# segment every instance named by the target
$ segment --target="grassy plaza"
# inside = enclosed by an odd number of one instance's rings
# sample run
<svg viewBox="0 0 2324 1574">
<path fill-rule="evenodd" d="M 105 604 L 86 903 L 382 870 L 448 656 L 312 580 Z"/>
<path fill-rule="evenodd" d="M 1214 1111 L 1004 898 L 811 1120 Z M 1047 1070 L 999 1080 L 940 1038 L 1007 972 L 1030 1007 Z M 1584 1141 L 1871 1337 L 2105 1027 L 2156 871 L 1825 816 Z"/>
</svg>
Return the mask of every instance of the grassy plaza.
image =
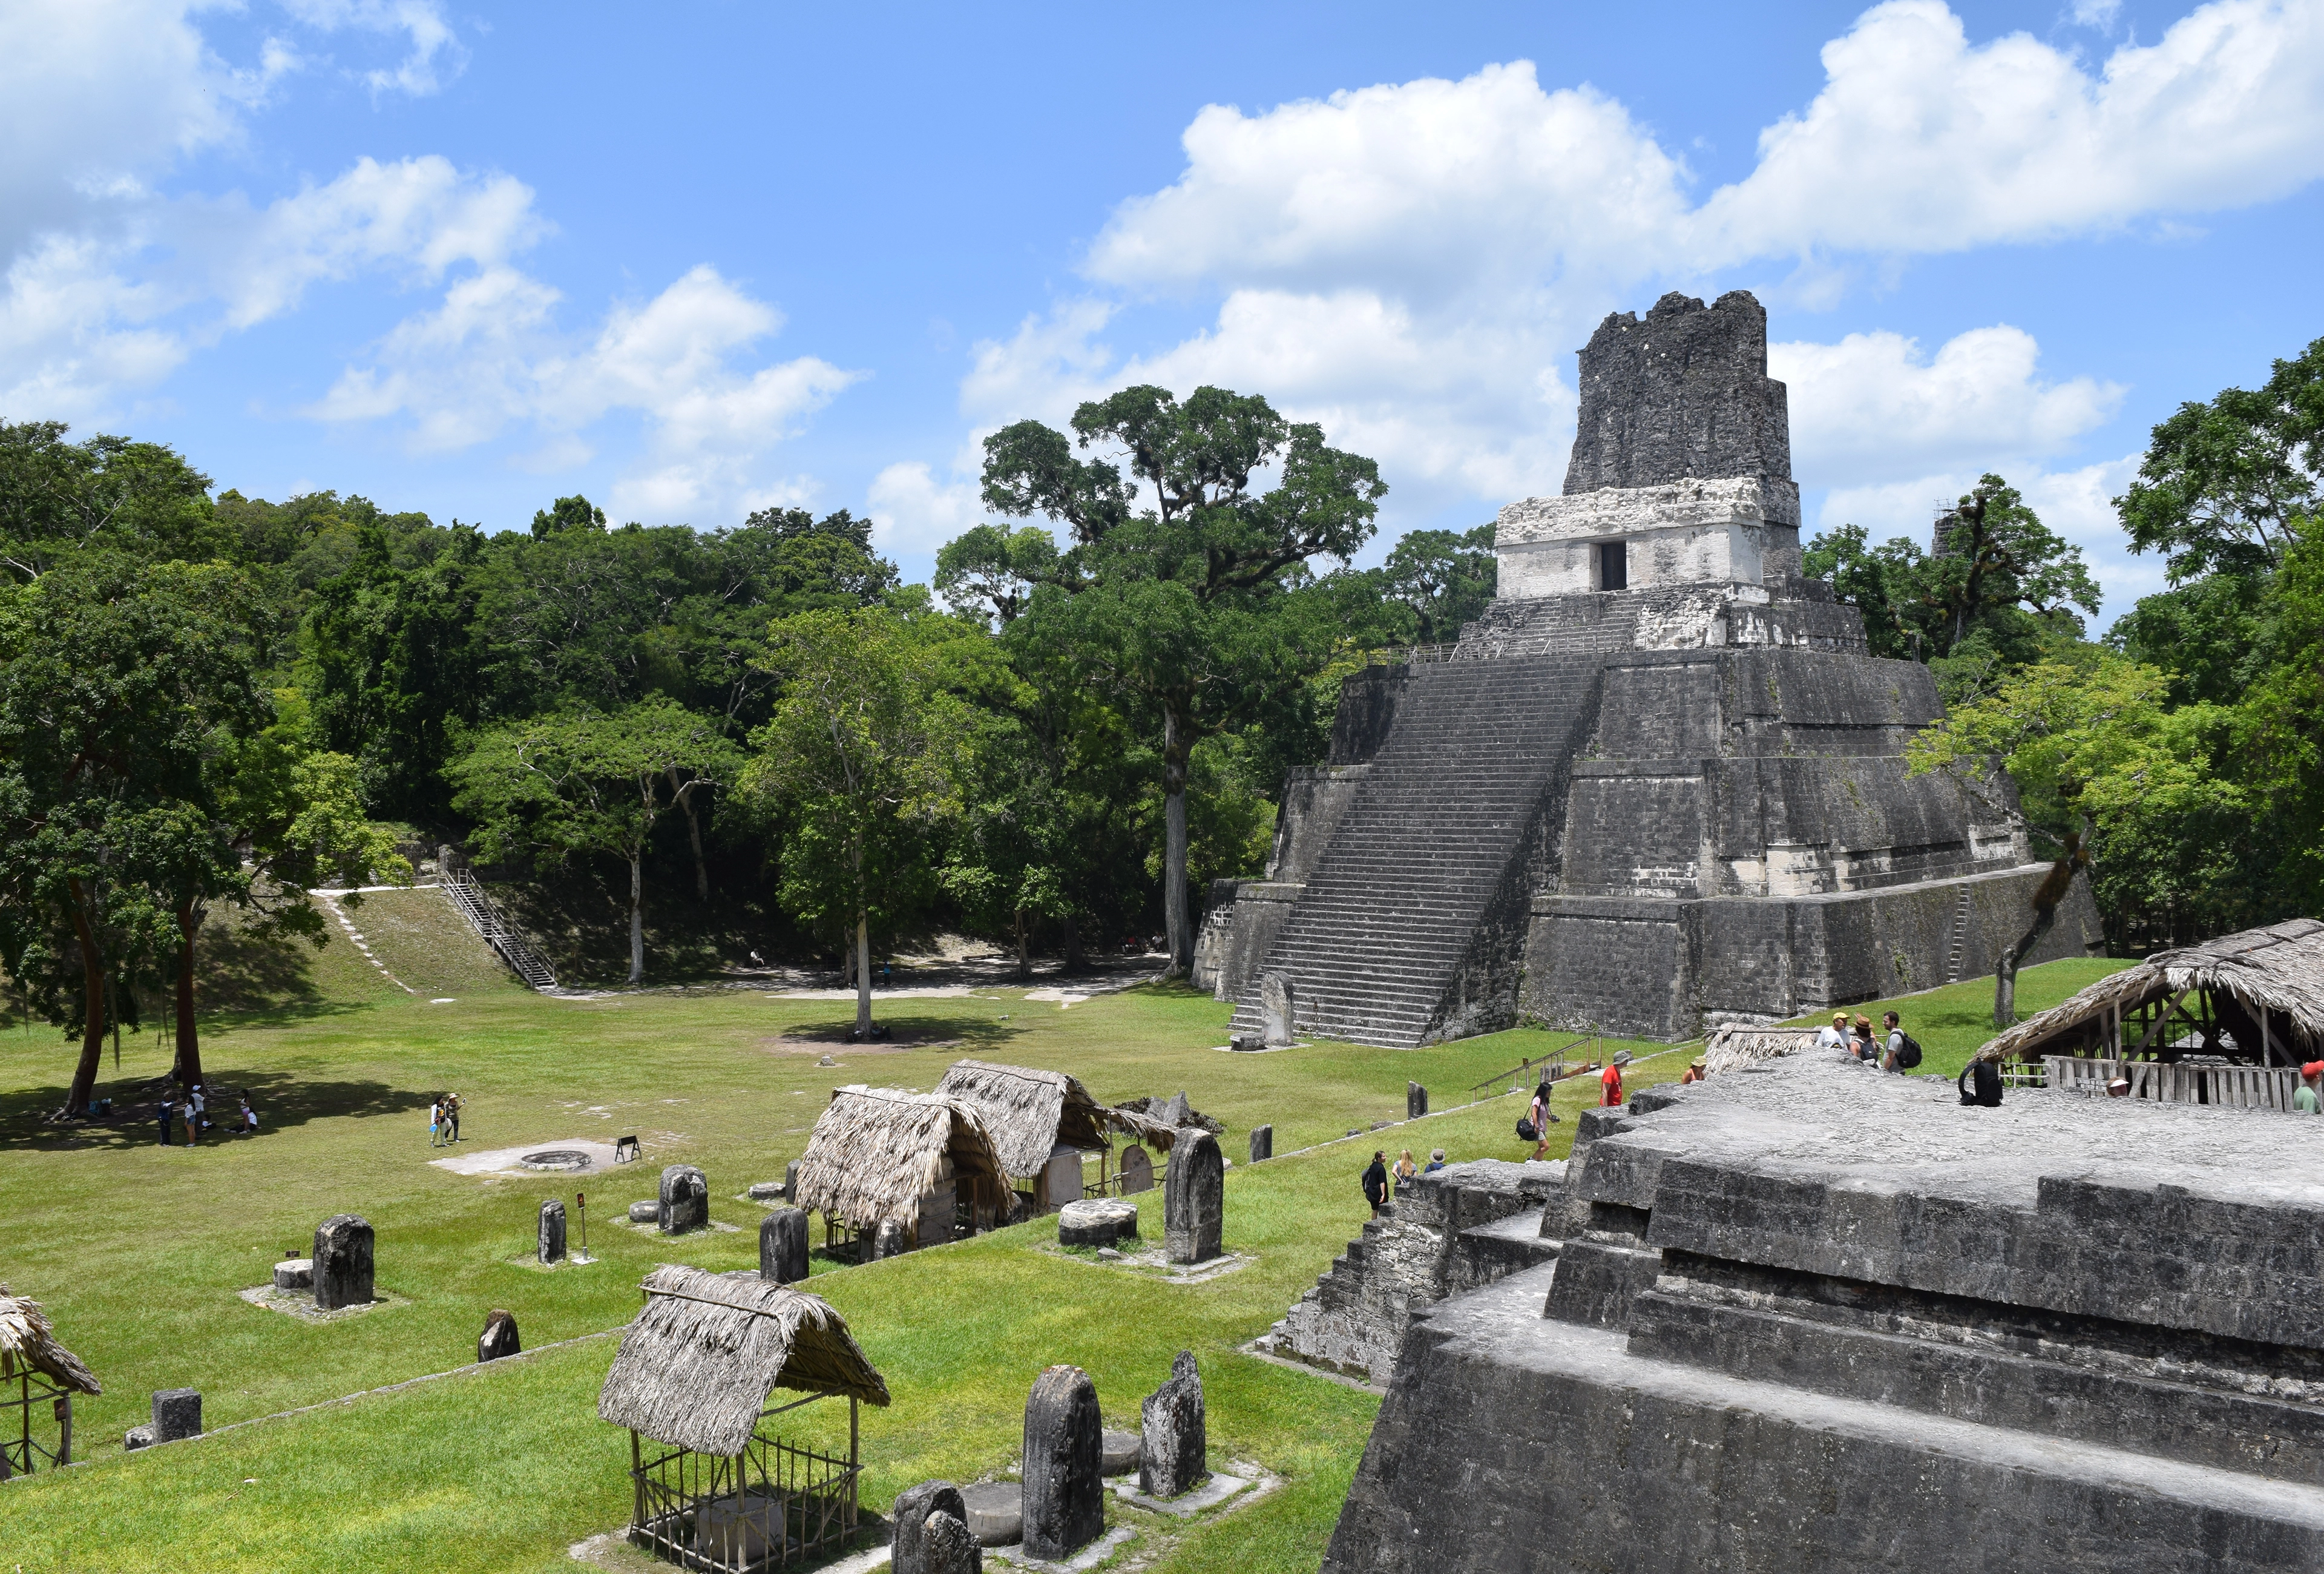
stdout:
<svg viewBox="0 0 2324 1574">
<path fill-rule="evenodd" d="M 1408 1052 L 1324 1042 L 1259 1055 L 1222 1052 L 1229 1006 L 1176 986 L 1142 985 L 1063 1005 L 1008 986 L 883 1001 L 891 1043 L 847 1045 L 848 1003 L 712 987 L 558 999 L 530 994 L 480 960 L 433 891 L 378 896 L 354 915 L 381 968 L 340 937 L 300 968 L 290 1005 L 209 1020 L 203 1050 L 212 1088 L 252 1090 L 262 1130 L 162 1149 L 138 1089 L 169 1068 L 166 1034 L 128 1035 L 99 1088 L 131 1113 L 117 1126 L 52 1130 L 35 1118 L 59 1103 L 69 1050 L 51 1031 L 14 1023 L 0 1040 L 0 1279 L 44 1304 L 59 1334 L 106 1385 L 76 1408 L 78 1468 L 15 1482 L 0 1494 L 0 1569 L 574 1569 L 567 1547 L 623 1522 L 627 1440 L 594 1410 L 617 1331 L 639 1307 L 639 1280 L 659 1261 L 725 1270 L 754 1266 L 761 1208 L 740 1195 L 798 1154 L 832 1086 L 854 1082 L 927 1088 L 962 1055 L 1070 1070 L 1104 1101 L 1181 1090 L 1229 1128 L 1222 1148 L 1239 1158 L 1252 1125 L 1272 1123 L 1277 1160 L 1229 1170 L 1225 1245 L 1257 1261 L 1204 1284 L 1167 1285 L 1056 1253 L 1053 1218 L 862 1268 L 817 1261 L 814 1289 L 838 1308 L 895 1394 L 892 1408 L 863 1413 L 868 1506 L 931 1476 L 969 1482 L 1010 1470 L 1028 1388 L 1043 1366 L 1070 1361 L 1092 1373 L 1111 1425 L 1129 1425 L 1182 1347 L 1202 1363 L 1213 1458 L 1255 1461 L 1283 1484 L 1249 1506 L 1186 1528 L 1112 1505 L 1145 1532 L 1119 1557 L 1175 1570 L 1315 1569 L 1378 1406 L 1369 1392 L 1240 1355 L 1330 1264 L 1366 1218 L 1357 1178 L 1372 1148 L 1523 1159 L 1506 1070 L 1574 1036 L 1526 1029 Z M 342 1210 L 375 1226 L 382 1304 L 338 1321 L 310 1323 L 238 1299 Z M 425 1111 L 438 1088 L 464 1097 L 464 1150 L 639 1134 L 645 1162 L 612 1173 L 492 1180 L 432 1165 Z M 1989 978 L 1902 1002 L 1933 1073 L 1950 1073 L 1988 1033 Z M 711 1179 L 713 1230 L 670 1240 L 617 1221 L 675 1162 L 699 1164 Z M 134 1456 L 120 1448 L 155 1388 L 198 1387 L 209 1437 Z M 575 1186 L 586 1192 L 589 1263 L 544 1271 L 530 1261 L 537 1207 L 562 1196 L 579 1236 Z M 492 1309 L 512 1310 L 530 1355 L 490 1367 L 371 1393 L 466 1365 Z M 2057 962 L 2021 977 L 2018 1009 L 2030 1014 L 2122 963 Z M 1688 1056 L 1637 1042 L 1631 1087 L 1676 1078 Z M 1568 1083 L 1553 1153 L 1563 1153 L 1596 1084 Z M 1402 1120 L 1406 1079 L 1426 1085 L 1437 1115 L 1370 1134 L 1371 1122 Z M 1143 1234 L 1160 1235 L 1160 1191 L 1141 1198 Z"/>
</svg>

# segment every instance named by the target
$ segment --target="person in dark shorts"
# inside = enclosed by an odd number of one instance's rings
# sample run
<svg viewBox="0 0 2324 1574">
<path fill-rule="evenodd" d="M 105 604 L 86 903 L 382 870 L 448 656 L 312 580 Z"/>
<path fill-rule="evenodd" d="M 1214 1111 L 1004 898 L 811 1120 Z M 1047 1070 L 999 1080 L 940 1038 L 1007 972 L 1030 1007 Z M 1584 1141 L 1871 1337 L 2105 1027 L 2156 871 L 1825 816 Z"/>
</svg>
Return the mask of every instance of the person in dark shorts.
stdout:
<svg viewBox="0 0 2324 1574">
<path fill-rule="evenodd" d="M 1380 1210 L 1388 1200 L 1389 1186 L 1384 1153 L 1383 1150 L 1375 1152 L 1370 1164 L 1363 1172 L 1362 1188 L 1374 1218 L 1378 1218 Z"/>
</svg>

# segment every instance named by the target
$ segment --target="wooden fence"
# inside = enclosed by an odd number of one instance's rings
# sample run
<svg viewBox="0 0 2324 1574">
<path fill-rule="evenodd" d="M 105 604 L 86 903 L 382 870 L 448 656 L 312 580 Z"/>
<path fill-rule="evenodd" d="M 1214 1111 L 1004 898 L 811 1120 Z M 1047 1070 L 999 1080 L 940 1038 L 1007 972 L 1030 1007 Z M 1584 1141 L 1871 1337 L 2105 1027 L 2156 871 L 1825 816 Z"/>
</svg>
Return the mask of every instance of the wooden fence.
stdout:
<svg viewBox="0 0 2324 1574">
<path fill-rule="evenodd" d="M 2046 1055 L 2043 1058 L 2049 1087 L 2103 1097 L 2115 1078 L 2126 1077 L 2132 1084 L 2127 1097 L 2152 1100 L 2290 1112 L 2301 1080 L 2296 1069 L 2236 1065 L 2222 1066 Z"/>
</svg>

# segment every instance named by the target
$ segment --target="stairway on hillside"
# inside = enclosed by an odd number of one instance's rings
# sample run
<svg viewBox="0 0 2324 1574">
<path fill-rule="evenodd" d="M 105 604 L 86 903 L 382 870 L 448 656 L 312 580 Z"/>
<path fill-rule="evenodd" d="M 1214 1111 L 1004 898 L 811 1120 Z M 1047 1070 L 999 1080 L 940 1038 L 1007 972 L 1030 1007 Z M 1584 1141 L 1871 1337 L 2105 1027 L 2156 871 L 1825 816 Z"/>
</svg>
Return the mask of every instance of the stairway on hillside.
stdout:
<svg viewBox="0 0 2324 1574">
<path fill-rule="evenodd" d="M 447 867 L 442 871 L 440 889 L 476 931 L 527 985 L 538 991 L 554 991 L 559 986 L 551 965 L 508 920 L 500 906 L 466 867 Z"/>
<path fill-rule="evenodd" d="M 1524 871 L 1513 869 L 1545 816 L 1561 808 L 1567 767 L 1594 721 L 1603 659 L 1592 653 L 1415 666 L 1390 732 L 1280 933 L 1237 1006 L 1233 1032 L 1259 1032 L 1260 979 L 1279 973 L 1292 985 L 1296 1032 L 1387 1046 L 1413 1047 L 1443 1034 L 1447 1008 L 1479 944 L 1502 948 L 1513 1000 L 1517 955 L 1523 943 Z M 1497 902 L 1518 904 L 1506 936 L 1485 924 Z"/>
</svg>

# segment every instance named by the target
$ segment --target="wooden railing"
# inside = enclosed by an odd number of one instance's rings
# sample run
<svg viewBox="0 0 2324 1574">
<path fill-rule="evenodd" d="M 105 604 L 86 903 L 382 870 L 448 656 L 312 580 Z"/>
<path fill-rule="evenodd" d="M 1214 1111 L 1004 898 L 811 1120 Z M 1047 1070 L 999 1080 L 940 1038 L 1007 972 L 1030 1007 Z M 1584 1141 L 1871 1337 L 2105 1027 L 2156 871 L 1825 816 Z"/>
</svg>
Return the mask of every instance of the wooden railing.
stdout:
<svg viewBox="0 0 2324 1574">
<path fill-rule="evenodd" d="M 558 983 L 550 964 L 508 921 L 497 903 L 466 867 L 454 866 L 441 870 L 441 886 L 447 897 L 475 931 L 530 986 L 541 991 L 553 991 Z"/>
<path fill-rule="evenodd" d="M 2166 1102 L 2199 1104 L 2227 1107 L 2291 1111 L 2301 1079 L 2296 1069 L 2236 1065 L 2191 1064 L 2061 1056 L 2043 1056 L 2048 1087 L 2103 1097 L 2116 1077 L 2127 1078 L 2131 1085 L 2126 1097 Z"/>
</svg>

